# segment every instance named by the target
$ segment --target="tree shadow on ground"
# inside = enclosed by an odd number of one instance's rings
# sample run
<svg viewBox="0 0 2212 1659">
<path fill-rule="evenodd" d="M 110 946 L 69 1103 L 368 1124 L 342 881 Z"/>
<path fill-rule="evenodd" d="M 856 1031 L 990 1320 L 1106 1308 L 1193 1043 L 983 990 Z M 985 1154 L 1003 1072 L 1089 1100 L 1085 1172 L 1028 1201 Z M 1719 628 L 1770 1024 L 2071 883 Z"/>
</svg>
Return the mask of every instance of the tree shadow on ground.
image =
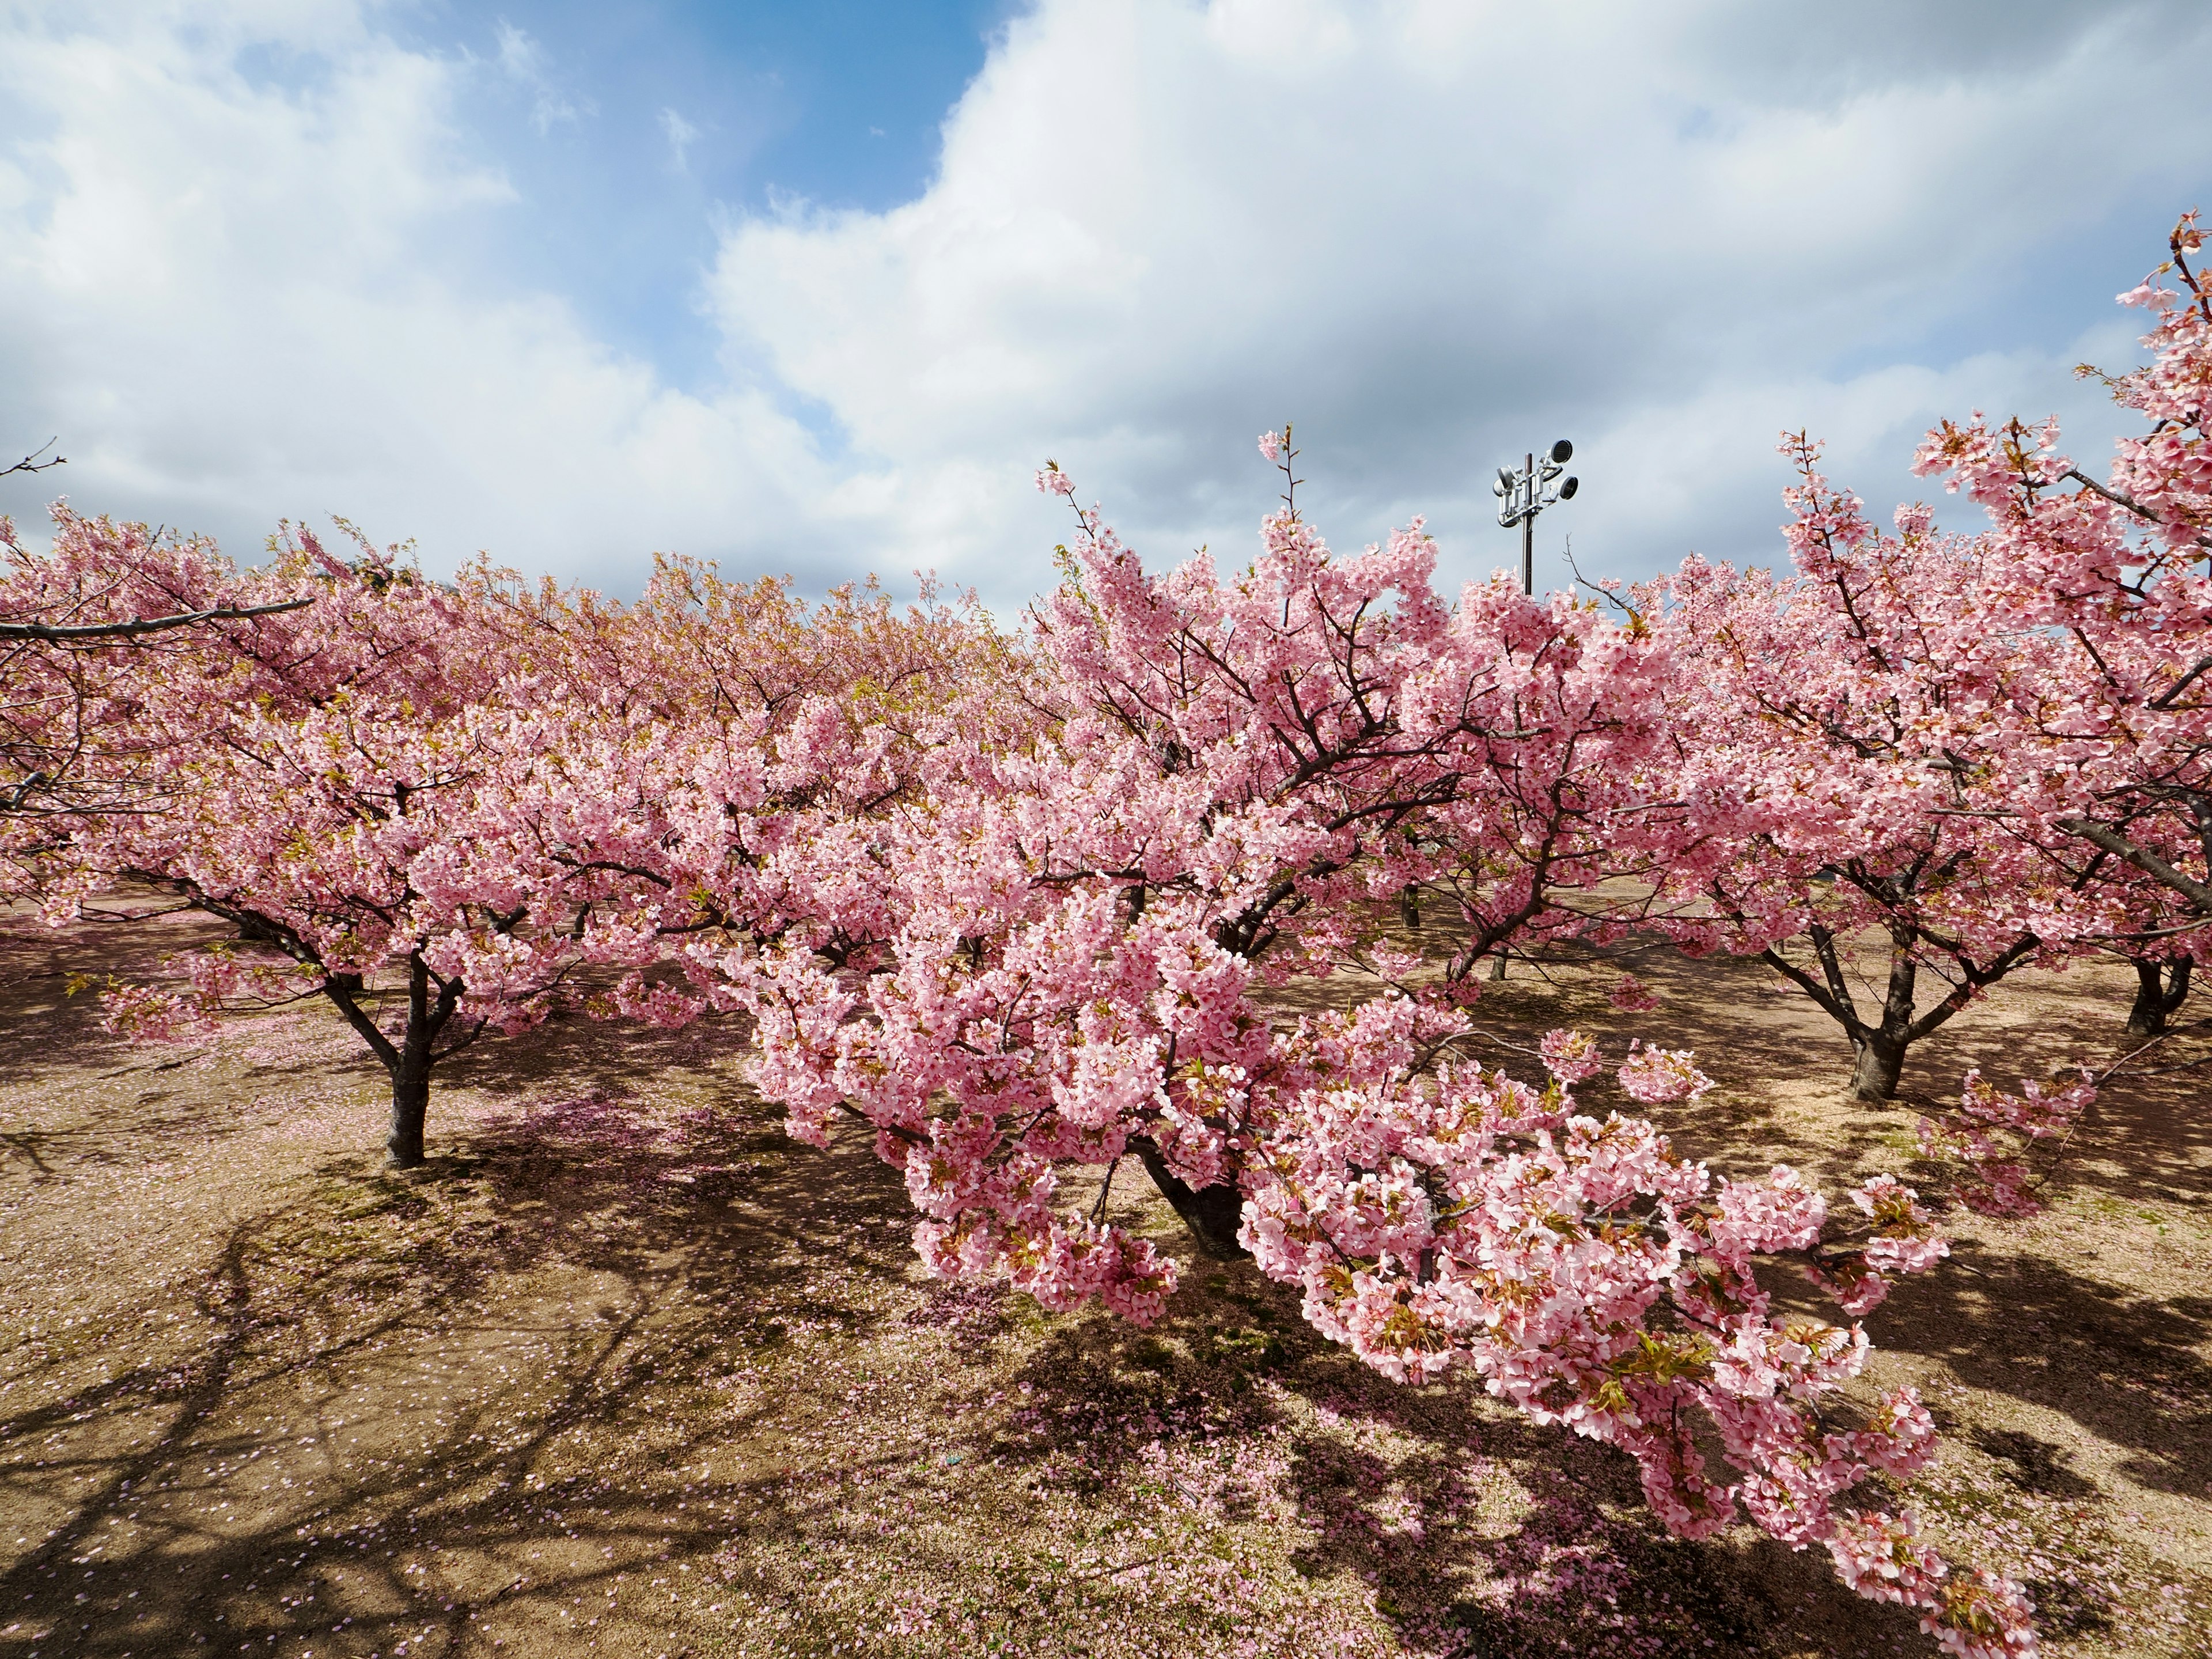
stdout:
<svg viewBox="0 0 2212 1659">
<path fill-rule="evenodd" d="M 2002 1258 L 1962 1245 L 1953 1269 L 1899 1285 L 1876 1321 L 1881 1346 L 1942 1360 L 1960 1382 L 2052 1413 L 2122 1450 L 2121 1468 L 2146 1488 L 2197 1498 L 2212 1490 L 2212 1366 L 2203 1355 L 2208 1310 L 2202 1297 L 2165 1299 L 2128 1292 L 2029 1255 Z M 1990 1455 L 2015 1466 L 2028 1489 L 2057 1492 L 2053 1482 L 2079 1480 L 2059 1468 L 2021 1462 L 2020 1443 L 1992 1443 Z"/>
<path fill-rule="evenodd" d="M 95 984 L 143 969 L 150 945 L 173 950 L 200 937 L 167 920 L 144 928 L 82 923 L 63 929 L 43 928 L 18 905 L 0 909 L 0 1089 L 38 1083 L 56 1055 L 67 1054 L 73 1074 L 88 1082 L 136 1078 L 141 1099 L 158 1109 L 168 1075 L 190 1064 L 198 1049 L 134 1044 L 102 1029 L 98 996 L 90 988 L 71 994 L 71 979 L 81 975 Z M 0 1131 L 0 1171 L 42 1182 L 52 1177 L 56 1165 L 112 1161 L 120 1156 L 97 1120 L 69 1126 L 16 1122 Z M 198 1109 L 175 1111 L 163 1126 L 166 1132 L 186 1135 L 222 1132 L 220 1114 Z"/>
<path fill-rule="evenodd" d="M 1239 1524 L 1257 1520 L 1290 1539 L 1290 1565 L 1315 1586 L 1366 1595 L 1413 1650 L 1504 1657 L 1561 1652 L 1660 1656 L 1762 1651 L 1778 1632 L 1820 1631 L 1837 1653 L 1881 1653 L 1917 1638 L 1913 1618 L 1860 1601 L 1835 1579 L 1824 1552 L 1799 1556 L 1742 1528 L 1720 1540 L 1694 1544 L 1668 1538 L 1644 1504 L 1631 1461 L 1564 1431 L 1534 1427 L 1463 1378 L 1414 1389 L 1386 1380 L 1304 1325 L 1295 1293 L 1242 1263 L 1204 1266 L 1146 1333 L 1096 1314 L 1056 1322 L 1012 1374 L 1032 1391 L 1033 1408 L 978 1440 L 975 1449 L 1042 1486 L 1073 1482 L 1152 1491 L 1186 1528 L 1186 1552 L 1225 1553 Z"/>
<path fill-rule="evenodd" d="M 457 1652 L 491 1627 L 590 1630 L 610 1588 L 626 1596 L 653 1575 L 705 1579 L 734 1535 L 787 1532 L 816 1495 L 777 1449 L 840 1409 L 831 1379 L 809 1356 L 861 1339 L 915 1296 L 879 1215 L 906 1206 L 896 1177 L 860 1148 L 820 1153 L 790 1143 L 761 1110 L 649 1114 L 601 1092 L 480 1115 L 462 1152 L 417 1176 L 392 1176 L 357 1153 L 323 1156 L 222 1232 L 201 1273 L 191 1331 L 148 1338 L 138 1310 L 76 1320 L 67 1344 L 11 1356 L 15 1407 L 0 1418 L 10 1508 L 54 1523 L 0 1576 L 0 1652 L 162 1652 L 315 1637 L 319 1651 L 364 1652 L 435 1638 Z M 106 1150 L 126 1160 L 179 1128 L 156 1103 Z M 52 1177 L 79 1180 L 94 1153 L 72 1130 Z M 866 1454 L 837 1449 L 842 1470 L 866 1469 Z"/>
</svg>

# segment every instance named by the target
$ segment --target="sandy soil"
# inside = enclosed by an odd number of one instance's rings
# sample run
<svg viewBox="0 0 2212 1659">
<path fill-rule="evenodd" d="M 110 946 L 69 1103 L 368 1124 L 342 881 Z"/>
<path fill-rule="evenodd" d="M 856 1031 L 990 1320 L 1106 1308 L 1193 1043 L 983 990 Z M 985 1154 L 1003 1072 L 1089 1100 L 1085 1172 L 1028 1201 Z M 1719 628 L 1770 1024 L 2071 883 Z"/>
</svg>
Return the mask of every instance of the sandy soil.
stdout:
<svg viewBox="0 0 2212 1659">
<path fill-rule="evenodd" d="M 787 1655 L 1862 1656 L 1932 1652 L 1910 1620 L 1841 1591 L 1819 1553 L 1796 1555 L 1746 1533 L 1700 1547 L 1666 1540 L 1642 1511 L 1621 1459 L 1515 1419 L 1462 1386 L 1406 1390 L 1372 1376 L 1304 1329 L 1291 1297 L 1248 1270 L 1201 1264 L 1153 1332 L 927 1280 L 911 1256 L 903 1189 L 858 1139 L 822 1153 L 789 1142 L 743 1081 L 743 1043 L 726 1027 L 665 1039 L 580 1023 L 481 1047 L 454 1063 L 432 1102 L 432 1169 L 403 1179 L 380 1169 L 382 1078 L 334 1017 L 313 1006 L 239 1024 L 200 1048 L 135 1048 L 102 1036 L 70 972 L 138 971 L 187 933 L 93 928 L 51 935 L 15 917 L 0 927 L 0 1655 Z M 1917 1379 L 1948 1431 L 1944 1455 L 1914 1496 L 1941 1534 L 1995 1530 L 1996 1564 L 2029 1582 L 2055 1655 L 2212 1655 L 2212 1126 L 2197 1070 L 2116 1079 L 2027 1224 L 1957 1218 L 1955 1259 L 1875 1313 L 1876 1380 Z M 1667 1006 L 1639 1018 L 1606 1007 L 1613 968 L 1516 966 L 1483 1011 L 1509 1040 L 1561 1023 L 1692 1042 L 1722 1087 L 1668 1122 L 1681 1146 L 1738 1173 L 1785 1158 L 1833 1182 L 1911 1164 L 1911 1111 L 1838 1105 L 1844 1048 L 1820 1016 L 1747 963 L 1692 963 L 1655 951 L 1638 964 Z M 2012 983 L 1926 1046 L 1907 1085 L 1935 1097 L 1970 1063 L 2011 1076 L 2120 1053 L 2124 975 L 2083 967 Z M 1171 1214 L 1123 1182 L 1124 1215 L 1188 1256 Z M 2183 1036 L 2136 1063 L 2174 1067 L 2208 1046 Z"/>
</svg>

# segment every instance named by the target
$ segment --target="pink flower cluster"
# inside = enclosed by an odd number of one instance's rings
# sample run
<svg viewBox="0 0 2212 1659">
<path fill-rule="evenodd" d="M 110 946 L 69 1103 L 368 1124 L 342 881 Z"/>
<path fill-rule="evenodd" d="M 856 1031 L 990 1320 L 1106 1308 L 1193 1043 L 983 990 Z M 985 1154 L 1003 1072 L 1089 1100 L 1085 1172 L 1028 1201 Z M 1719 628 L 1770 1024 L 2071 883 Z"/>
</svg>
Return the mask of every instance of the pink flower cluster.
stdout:
<svg viewBox="0 0 2212 1659">
<path fill-rule="evenodd" d="M 1966 1074 L 1959 1109 L 1942 1118 L 1921 1118 L 1916 1132 L 1923 1155 L 1960 1165 L 1956 1188 L 1961 1201 L 1981 1213 L 2024 1218 L 2043 1207 L 2033 1191 L 2026 1152 L 2037 1141 L 2064 1136 L 2094 1101 L 2098 1092 L 2085 1071 L 2080 1082 L 2048 1092 L 2033 1079 L 2023 1079 L 2017 1097 L 2000 1091 L 1976 1069 Z"/>
<path fill-rule="evenodd" d="M 1620 1011 L 1632 1012 L 1648 1012 L 1656 1011 L 1660 1006 L 1660 1000 L 1655 993 L 1635 975 L 1624 974 L 1615 982 L 1609 994 L 1610 1005 Z"/>
<path fill-rule="evenodd" d="M 1556 1029 L 1547 1031 L 1540 1041 L 1539 1054 L 1547 1071 L 1568 1086 L 1589 1079 L 1602 1069 L 1603 1063 L 1595 1038 L 1583 1033 L 1566 1029 Z"/>
<path fill-rule="evenodd" d="M 1711 1090 L 1713 1081 L 1696 1067 L 1692 1052 L 1643 1046 L 1639 1040 L 1632 1040 L 1630 1055 L 1616 1073 L 1621 1087 L 1632 1099 L 1647 1105 L 1693 1100 Z"/>
</svg>

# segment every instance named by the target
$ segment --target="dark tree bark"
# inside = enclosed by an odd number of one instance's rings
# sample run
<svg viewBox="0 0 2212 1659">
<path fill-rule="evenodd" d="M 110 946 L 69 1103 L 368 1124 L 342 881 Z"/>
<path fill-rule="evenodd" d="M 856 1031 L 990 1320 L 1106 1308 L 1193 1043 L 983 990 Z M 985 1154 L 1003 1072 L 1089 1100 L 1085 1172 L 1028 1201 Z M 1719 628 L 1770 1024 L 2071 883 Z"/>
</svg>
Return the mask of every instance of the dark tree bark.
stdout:
<svg viewBox="0 0 2212 1659">
<path fill-rule="evenodd" d="M 1410 884 L 1401 890 L 1398 897 L 1398 903 L 1401 922 L 1408 931 L 1418 932 L 1421 929 L 1422 922 L 1419 887 Z"/>
<path fill-rule="evenodd" d="M 404 1071 L 392 1074 L 390 1127 L 386 1138 L 387 1164 L 393 1168 L 413 1168 L 425 1163 L 424 1139 L 430 1080 L 427 1066 L 417 1073 Z"/>
<path fill-rule="evenodd" d="M 1237 1241 L 1243 1200 L 1240 1188 L 1226 1182 L 1194 1189 L 1172 1173 L 1155 1143 L 1140 1138 L 1131 1142 L 1151 1178 L 1207 1255 L 1224 1261 L 1248 1258 L 1249 1254 Z"/>
<path fill-rule="evenodd" d="M 2212 915 L 2212 886 L 2195 879 L 2136 843 L 2113 828 L 2083 817 L 2056 819 L 2058 828 L 2087 840 L 2143 871 L 2157 882 L 2189 900 L 2198 915 Z"/>
<path fill-rule="evenodd" d="M 1893 1030 L 1877 1027 L 1863 1028 L 1853 1033 L 1854 1069 L 1847 1098 L 1860 1102 L 1882 1102 L 1894 1099 L 1909 1044 Z"/>
<path fill-rule="evenodd" d="M 1854 1053 L 1853 1075 L 1844 1097 L 1853 1102 L 1881 1103 L 1894 1099 L 1910 1046 L 1940 1027 L 1986 988 L 2033 953 L 2038 941 L 2025 934 L 1987 963 L 1973 963 L 1954 951 L 1948 951 L 1961 975 L 1945 997 L 1925 1011 L 1916 1010 L 1919 950 L 1924 940 L 1911 926 L 1902 921 L 1891 924 L 1891 964 L 1882 1004 L 1874 1019 L 1863 1018 L 1850 991 L 1835 936 L 1816 924 L 1808 932 L 1820 972 L 1818 978 L 1770 947 L 1762 957 L 1841 1025 Z"/>
<path fill-rule="evenodd" d="M 434 1044 L 450 1021 L 465 988 L 459 979 L 441 979 L 432 974 L 417 950 L 409 957 L 408 1018 L 400 1042 L 395 1044 L 380 1028 L 359 1000 L 363 981 L 359 975 L 329 975 L 322 989 L 385 1066 L 392 1081 L 392 1109 L 386 1144 L 388 1168 L 415 1168 L 425 1163 L 425 1129 L 432 1071 L 438 1057 Z"/>
<path fill-rule="evenodd" d="M 2133 958 L 2139 987 L 2124 1030 L 2131 1036 L 2156 1036 L 2164 1032 L 2172 1014 L 2177 1012 L 2187 998 L 2193 963 L 2190 958 L 2163 963 L 2153 958 Z"/>
<path fill-rule="evenodd" d="M 467 990 L 461 977 L 440 975 L 429 968 L 418 941 L 405 957 L 408 1001 L 405 1023 L 397 1042 L 381 1029 L 370 1011 L 371 991 L 363 972 L 329 969 L 317 946 L 283 920 L 206 895 L 185 881 L 135 869 L 128 872 L 234 926 L 242 939 L 268 945 L 321 975 L 319 988 L 386 1069 L 391 1080 L 392 1104 L 386 1144 L 388 1168 L 414 1168 L 424 1164 L 427 1105 L 434 1067 L 470 1044 L 487 1029 L 483 1018 L 466 1023 L 467 1031 L 441 1046 Z M 520 912 L 511 917 L 492 915 L 494 925 L 512 928 L 520 919 Z"/>
</svg>

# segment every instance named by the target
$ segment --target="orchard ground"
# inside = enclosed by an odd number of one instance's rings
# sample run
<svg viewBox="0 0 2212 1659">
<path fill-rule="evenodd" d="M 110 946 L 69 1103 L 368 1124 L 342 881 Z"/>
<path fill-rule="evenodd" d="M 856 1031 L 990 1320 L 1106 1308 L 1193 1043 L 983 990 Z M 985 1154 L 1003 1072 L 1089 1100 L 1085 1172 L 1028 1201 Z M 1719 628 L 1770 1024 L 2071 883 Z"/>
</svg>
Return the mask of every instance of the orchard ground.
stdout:
<svg viewBox="0 0 2212 1659">
<path fill-rule="evenodd" d="M 430 1169 L 403 1178 L 380 1169 L 384 1074 L 320 1004 L 230 1025 L 218 1042 L 135 1048 L 103 1035 L 71 972 L 137 970 L 198 933 L 91 926 L 52 934 L 18 913 L 0 921 L 0 1655 L 968 1655 L 1866 1656 L 1933 1652 L 1910 1618 L 1844 1591 L 1820 1550 L 1797 1555 L 1745 1529 L 1706 1546 L 1668 1540 L 1642 1507 L 1627 1461 L 1560 1431 L 1533 1429 L 1464 1382 L 1409 1390 L 1374 1375 L 1302 1324 L 1293 1296 L 1246 1267 L 1195 1261 L 1175 1218 L 1125 1169 L 1115 1209 L 1187 1261 L 1188 1282 L 1153 1330 L 927 1279 L 912 1254 L 904 1188 L 857 1133 L 821 1152 L 790 1141 L 744 1081 L 744 1034 L 726 1023 L 672 1036 L 577 1021 L 482 1044 L 444 1069 L 432 1102 Z M 2027 1582 L 2054 1655 L 2212 1655 L 2212 1135 L 2204 1039 L 2182 1033 L 2109 1084 L 2028 1223 L 1951 1216 L 1954 1257 L 1875 1312 L 1872 1383 L 1917 1382 L 1945 1431 L 1943 1455 L 1911 1495 L 1941 1542 L 1992 1522 L 2007 1553 L 1968 1552 Z M 1720 1086 L 1697 1106 L 1656 1109 L 1679 1147 L 1740 1176 L 1786 1159 L 1840 1188 L 1882 1168 L 1917 1176 L 1911 1110 L 1838 1104 L 1848 1056 L 1833 1027 L 1753 962 L 1686 960 L 1656 948 L 1634 963 L 1666 1005 L 1639 1017 L 1606 1006 L 1618 965 L 1517 963 L 1478 1011 L 1486 1030 L 1523 1044 L 1553 1024 L 1692 1045 Z M 2094 964 L 2017 978 L 1916 1051 L 1907 1088 L 1944 1101 L 1972 1063 L 2002 1081 L 2120 1054 L 2131 974 Z"/>
</svg>

